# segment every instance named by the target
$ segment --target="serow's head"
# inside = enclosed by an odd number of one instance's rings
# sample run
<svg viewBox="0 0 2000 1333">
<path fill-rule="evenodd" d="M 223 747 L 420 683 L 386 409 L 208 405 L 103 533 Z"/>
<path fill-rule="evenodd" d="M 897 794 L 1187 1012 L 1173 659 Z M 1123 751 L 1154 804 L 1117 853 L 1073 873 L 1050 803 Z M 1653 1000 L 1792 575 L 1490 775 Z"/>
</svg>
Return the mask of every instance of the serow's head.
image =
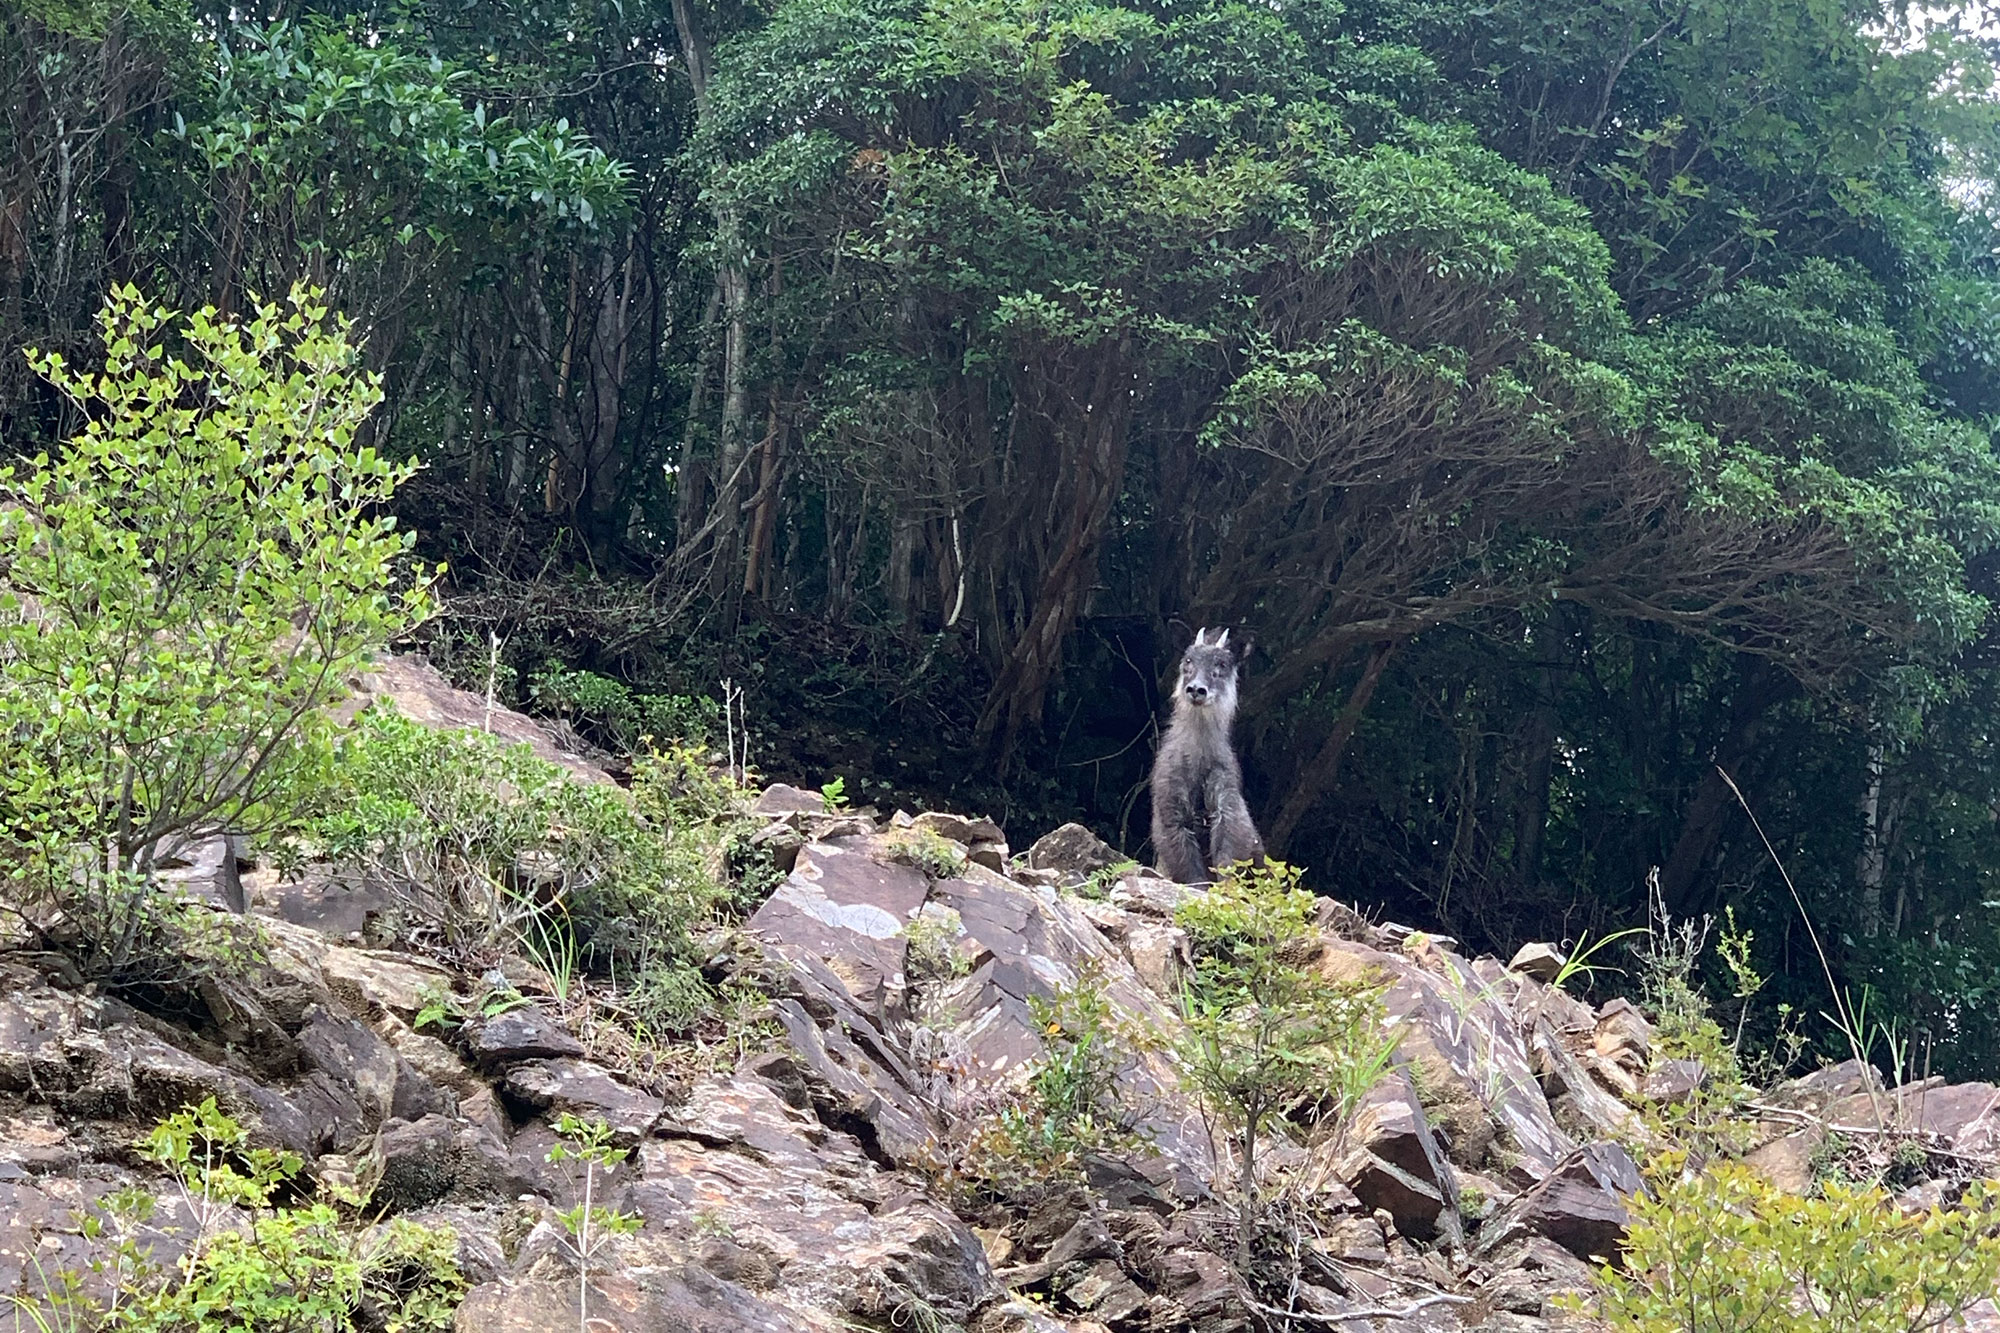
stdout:
<svg viewBox="0 0 2000 1333">
<path fill-rule="evenodd" d="M 1239 660 L 1236 650 L 1229 645 L 1229 631 L 1225 629 L 1212 633 L 1203 628 L 1182 656 L 1176 694 L 1178 700 L 1198 709 L 1213 709 L 1222 714 L 1233 713 L 1236 705 Z"/>
</svg>

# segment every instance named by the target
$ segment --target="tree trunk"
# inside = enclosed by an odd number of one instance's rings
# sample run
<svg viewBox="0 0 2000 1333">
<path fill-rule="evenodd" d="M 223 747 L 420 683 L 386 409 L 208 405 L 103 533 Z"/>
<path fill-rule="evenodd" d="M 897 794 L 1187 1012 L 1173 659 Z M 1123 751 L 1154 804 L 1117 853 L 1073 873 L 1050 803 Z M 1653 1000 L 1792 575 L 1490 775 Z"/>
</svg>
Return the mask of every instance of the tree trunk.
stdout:
<svg viewBox="0 0 2000 1333">
<path fill-rule="evenodd" d="M 1885 750 L 1881 740 L 1872 740 L 1868 748 L 1859 808 L 1863 826 L 1863 843 L 1857 859 L 1856 875 L 1860 891 L 1859 904 L 1860 929 L 1864 937 L 1873 939 L 1878 935 L 1882 921 L 1882 901 L 1886 859 L 1882 825 L 1882 790 Z"/>
<path fill-rule="evenodd" d="M 745 555 L 742 593 L 747 599 L 759 596 L 760 578 L 767 566 L 777 510 L 783 449 L 784 424 L 777 403 L 774 389 L 768 415 L 766 436 L 760 448 L 758 484 L 753 497 L 749 536 Z"/>
<path fill-rule="evenodd" d="M 1337 773 L 1340 759 L 1379 683 L 1385 668 L 1398 645 L 1392 641 L 1374 645 L 1358 680 L 1320 750 L 1300 773 L 1268 832 L 1267 843 L 1282 851 L 1299 823 L 1330 785 Z"/>
<path fill-rule="evenodd" d="M 1048 686 L 1060 664 L 1062 648 L 1098 572 L 1097 556 L 1109 515 L 1124 484 L 1127 422 L 1133 397 L 1127 344 L 1101 352 L 1084 401 L 1061 404 L 1068 409 L 1053 425 L 1059 433 L 1072 416 L 1079 439 L 1075 448 L 1063 448 L 1059 435 L 1042 444 L 1052 465 L 1068 475 L 1045 479 L 1037 469 L 1008 489 L 1055 484 L 1063 487 L 1056 512 L 1061 515 L 1046 559 L 1022 572 L 1025 595 L 1021 629 L 1006 650 L 975 729 L 975 742 L 999 767 L 1006 767 L 1023 727 L 1039 721 Z"/>
<path fill-rule="evenodd" d="M 129 281 L 132 276 L 131 198 L 137 174 L 124 125 L 134 71 L 126 59 L 123 10 L 114 9 L 106 27 L 103 50 L 106 85 L 102 115 L 104 130 L 100 152 L 105 168 L 97 189 L 102 218 L 102 244 L 106 278 L 113 284 Z"/>
<path fill-rule="evenodd" d="M 1717 764 L 1735 776 L 1753 747 L 1768 709 L 1797 691 L 1796 682 L 1764 658 L 1741 657 L 1738 664 L 1737 679 L 1728 726 L 1683 817 L 1682 830 L 1661 871 L 1661 893 L 1666 910 L 1677 916 L 1694 915 L 1707 902 L 1712 886 L 1701 879 L 1710 855 L 1734 817 L 1735 798 L 1715 768 Z"/>
<path fill-rule="evenodd" d="M 749 289 L 739 211 L 734 201 L 717 195 L 711 207 L 716 227 L 719 294 L 725 326 L 723 349 L 723 394 L 714 495 L 709 518 L 715 522 L 711 588 L 721 597 L 735 593 L 732 579 L 742 535 L 740 470 L 747 414 L 747 364 Z M 670 0 L 699 121 L 705 121 L 709 114 L 708 92 L 712 62 L 710 43 L 689 0 Z"/>
<path fill-rule="evenodd" d="M 747 415 L 747 365 L 749 282 L 743 265 L 740 220 L 734 205 L 723 201 L 715 207 L 719 251 L 723 257 L 720 273 L 724 323 L 723 397 L 712 517 L 717 520 L 715 531 L 715 588 L 718 593 L 730 592 L 728 575 L 733 572 L 742 537 L 741 500 L 745 426 Z"/>
<path fill-rule="evenodd" d="M 696 338 L 696 355 L 692 373 L 679 457 L 675 472 L 675 540 L 678 547 L 685 547 L 701 527 L 701 518 L 707 503 L 707 471 L 698 446 L 703 415 L 707 405 L 707 391 L 713 368 L 713 333 L 721 308 L 721 285 L 719 281 L 712 288 Z M 683 550 L 683 556 L 691 556 L 693 552 Z"/>
<path fill-rule="evenodd" d="M 769 339 L 772 374 L 767 406 L 767 429 L 759 451 L 756 486 L 751 502 L 741 595 L 746 599 L 760 596 L 760 579 L 766 579 L 778 500 L 786 425 L 781 408 L 777 369 L 781 350 L 778 318 L 783 290 L 783 263 L 774 248 L 769 284 L 771 312 Z"/>
<path fill-rule="evenodd" d="M 1534 887 L 1539 881 L 1550 808 L 1550 795 L 1558 721 L 1554 695 L 1554 673 L 1545 667 L 1539 674 L 1536 704 L 1530 715 L 1522 747 L 1527 759 L 1517 811 L 1510 879 L 1522 891 Z"/>
</svg>

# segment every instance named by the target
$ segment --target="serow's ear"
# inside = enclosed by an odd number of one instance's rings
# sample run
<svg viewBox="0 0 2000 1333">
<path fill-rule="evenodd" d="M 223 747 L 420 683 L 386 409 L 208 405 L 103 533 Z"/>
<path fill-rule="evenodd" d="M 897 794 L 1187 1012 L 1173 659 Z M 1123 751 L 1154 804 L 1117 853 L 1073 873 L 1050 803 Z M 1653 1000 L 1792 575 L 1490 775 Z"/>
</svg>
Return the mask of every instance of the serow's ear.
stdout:
<svg viewBox="0 0 2000 1333">
<path fill-rule="evenodd" d="M 1255 634 L 1247 630 L 1241 635 L 1236 652 L 1236 658 L 1239 663 L 1246 662 L 1255 648 Z"/>
</svg>

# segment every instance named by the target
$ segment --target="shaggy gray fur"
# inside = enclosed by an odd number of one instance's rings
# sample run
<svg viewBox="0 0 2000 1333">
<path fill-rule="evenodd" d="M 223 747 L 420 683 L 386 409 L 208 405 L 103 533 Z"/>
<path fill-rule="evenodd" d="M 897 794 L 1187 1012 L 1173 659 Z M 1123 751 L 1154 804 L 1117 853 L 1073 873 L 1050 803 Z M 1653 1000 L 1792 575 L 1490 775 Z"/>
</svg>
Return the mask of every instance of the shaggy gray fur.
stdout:
<svg viewBox="0 0 2000 1333">
<path fill-rule="evenodd" d="M 1213 636 L 1204 628 L 1183 655 L 1173 698 L 1172 716 L 1152 770 L 1152 838 L 1157 868 L 1178 883 L 1209 883 L 1216 873 L 1241 860 L 1262 864 L 1265 851 L 1241 793 L 1241 772 L 1230 741 L 1230 730 L 1237 706 L 1239 659 L 1229 646 L 1226 628 Z"/>
</svg>

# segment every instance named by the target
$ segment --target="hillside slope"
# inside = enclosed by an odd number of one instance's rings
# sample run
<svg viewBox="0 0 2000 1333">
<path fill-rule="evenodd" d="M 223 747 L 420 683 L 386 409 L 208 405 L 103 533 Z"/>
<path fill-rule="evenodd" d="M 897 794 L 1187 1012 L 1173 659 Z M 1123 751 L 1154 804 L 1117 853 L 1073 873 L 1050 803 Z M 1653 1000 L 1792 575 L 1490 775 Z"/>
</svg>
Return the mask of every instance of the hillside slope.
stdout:
<svg viewBox="0 0 2000 1333">
<path fill-rule="evenodd" d="M 578 1326 L 578 1265 L 562 1218 L 587 1183 L 576 1162 L 549 1162 L 561 1115 L 603 1121 L 628 1157 L 588 1186 L 637 1229 L 602 1237 L 587 1274 L 589 1326 L 601 1333 L 749 1333 L 957 1327 L 976 1333 L 1214 1333 L 1253 1328 L 1533 1330 L 1593 1326 L 1562 1303 L 1618 1252 L 1650 1133 L 1639 1110 L 1685 1099 L 1705 1075 L 1697 1063 L 1656 1059 L 1650 1023 L 1621 998 L 1595 1008 L 1522 971 L 1323 901 L 1316 947 L 1291 961 L 1333 986 L 1362 974 L 1380 978 L 1397 1053 L 1342 1133 L 1290 1127 L 1265 1160 L 1284 1197 L 1251 1247 L 1252 1284 L 1234 1268 L 1236 1212 L 1220 1194 L 1234 1150 L 1178 1079 L 1172 1049 L 1189 946 L 1174 909 L 1192 891 L 1125 865 L 1081 828 L 1063 828 L 1017 857 L 988 820 L 833 811 L 819 794 L 772 786 L 754 805 L 784 881 L 710 959 L 711 981 L 760 998 L 749 1019 L 676 1066 L 635 1059 L 616 1034 L 573 1020 L 560 980 L 513 956 L 468 974 L 385 938 L 366 887 L 254 870 L 239 881 L 267 938 L 267 958 L 181 1016 L 80 988 L 53 955 L 0 954 L 0 1292 L 33 1296 L 65 1270 L 101 1287 L 114 1235 L 87 1222 L 116 1188 L 137 1183 L 161 1200 L 138 1238 L 166 1258 L 200 1242 L 190 1202 L 136 1157 L 130 1145 L 154 1120 L 208 1096 L 249 1130 L 252 1143 L 298 1153 L 322 1196 L 341 1186 L 367 1196 L 365 1216 L 450 1226 L 470 1290 L 455 1318 L 466 1333 L 517 1333 Z M 1052 1046 L 1048 1001 L 1086 986 L 1105 1001 L 1126 1150 L 1082 1154 L 1066 1173 L 998 1182 L 974 1169 L 994 1122 Z M 2000 1145 L 2000 1090 L 1981 1084 L 1882 1091 L 1851 1064 L 1822 1071 L 1768 1095 L 1750 1161 L 1787 1188 L 1806 1189 L 1827 1127 L 1853 1125 L 1878 1106 L 1936 1154 L 1989 1162 Z M 375 688 L 416 717 L 495 725 L 527 740 L 535 723 L 486 711 L 430 675 L 390 671 Z M 223 900 L 234 857 L 215 847 L 179 872 L 184 889 Z M 589 757 L 540 733 L 536 744 L 581 770 Z"/>
</svg>

